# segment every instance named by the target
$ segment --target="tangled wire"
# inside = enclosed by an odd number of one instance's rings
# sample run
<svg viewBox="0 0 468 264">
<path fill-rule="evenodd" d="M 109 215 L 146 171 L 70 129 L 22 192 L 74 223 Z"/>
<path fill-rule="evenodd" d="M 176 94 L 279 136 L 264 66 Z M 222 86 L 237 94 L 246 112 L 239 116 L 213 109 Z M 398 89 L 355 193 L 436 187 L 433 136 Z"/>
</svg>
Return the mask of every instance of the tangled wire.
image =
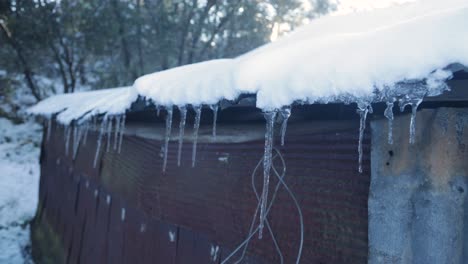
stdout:
<svg viewBox="0 0 468 264">
<path fill-rule="evenodd" d="M 279 158 L 283 167 L 280 174 L 273 163 L 275 162 L 272 162 L 272 169 L 275 176 L 277 177 L 278 181 L 266 212 L 267 217 L 275 200 L 280 187 L 282 185 L 288 193 L 295 205 L 298 211 L 300 228 L 300 242 L 296 260 L 296 264 L 300 263 L 302 253 L 304 238 L 304 228 L 302 211 L 295 196 L 284 180 L 286 173 L 286 166 L 285 161 L 280 151 L 276 148 L 274 148 L 275 155 L 273 156 L 272 161 Z M 251 174 L 251 184 L 258 203 L 255 213 L 254 213 L 247 238 L 229 255 L 220 264 L 225 264 L 230 259 L 242 250 L 242 254 L 238 260 L 233 263 L 239 264 L 245 257 L 250 241 L 259 230 L 259 225 L 256 226 L 256 220 L 261 204 L 261 198 L 255 184 L 255 178 L 258 170 L 263 161 L 264 157 L 262 157 Z M 280 259 L 280 263 L 284 264 L 284 258 L 267 218 L 265 224 L 272 238 L 276 250 Z"/>
</svg>

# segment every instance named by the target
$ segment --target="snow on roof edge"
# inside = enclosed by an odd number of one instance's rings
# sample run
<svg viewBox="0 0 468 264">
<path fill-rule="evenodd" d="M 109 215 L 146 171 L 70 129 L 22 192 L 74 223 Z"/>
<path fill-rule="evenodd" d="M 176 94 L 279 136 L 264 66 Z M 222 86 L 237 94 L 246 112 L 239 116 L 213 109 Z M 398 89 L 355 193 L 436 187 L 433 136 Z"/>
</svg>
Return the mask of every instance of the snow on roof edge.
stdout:
<svg viewBox="0 0 468 264">
<path fill-rule="evenodd" d="M 50 119 L 53 115 L 57 114 L 56 120 L 65 125 L 69 125 L 72 121 L 77 120 L 84 121 L 88 120 L 93 116 L 102 114 L 111 115 L 119 115 L 124 114 L 137 99 L 139 95 L 130 87 L 121 87 L 117 88 L 113 88 L 67 94 L 56 95 L 43 100 L 38 103 L 27 110 L 27 114 L 42 116 Z"/>
</svg>

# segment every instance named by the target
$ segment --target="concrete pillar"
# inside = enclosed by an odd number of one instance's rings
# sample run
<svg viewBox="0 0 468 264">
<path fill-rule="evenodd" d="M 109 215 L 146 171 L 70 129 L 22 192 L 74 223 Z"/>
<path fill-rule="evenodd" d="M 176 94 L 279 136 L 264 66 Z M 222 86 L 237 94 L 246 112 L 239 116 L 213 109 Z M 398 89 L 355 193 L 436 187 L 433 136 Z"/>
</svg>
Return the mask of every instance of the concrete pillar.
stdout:
<svg viewBox="0 0 468 264">
<path fill-rule="evenodd" d="M 400 116 L 395 119 L 393 127 L 394 145 L 389 145 L 387 140 L 388 126 L 386 119 L 371 121 L 372 137 L 371 162 L 371 183 L 369 199 L 369 263 L 404 263 L 439 264 L 450 263 L 457 264 L 468 263 L 468 173 L 468 109 L 457 108 L 439 108 L 437 109 L 426 109 L 418 112 L 416 122 L 416 144 L 409 145 L 409 116 Z M 462 132 L 466 125 L 466 133 Z"/>
</svg>

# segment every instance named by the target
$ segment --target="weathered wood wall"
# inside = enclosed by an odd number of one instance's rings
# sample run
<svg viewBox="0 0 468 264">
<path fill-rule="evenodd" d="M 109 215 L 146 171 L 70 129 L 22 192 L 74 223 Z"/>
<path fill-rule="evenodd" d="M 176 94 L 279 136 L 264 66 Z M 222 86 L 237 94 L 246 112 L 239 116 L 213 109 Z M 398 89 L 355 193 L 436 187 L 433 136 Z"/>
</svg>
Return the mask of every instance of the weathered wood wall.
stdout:
<svg viewBox="0 0 468 264">
<path fill-rule="evenodd" d="M 42 167 L 39 210 L 33 225 L 33 255 L 41 263 L 219 263 L 246 238 L 257 203 L 251 184 L 251 174 L 263 155 L 263 124 L 253 124 L 236 130 L 232 135 L 251 135 L 235 142 L 223 143 L 223 134 L 234 128 L 220 124 L 218 140 L 210 142 L 206 135 L 210 130 L 208 126 L 202 127 L 195 168 L 191 167 L 192 145 L 190 141 L 191 129 L 187 129 L 188 140 L 184 144 L 181 167 L 177 167 L 177 143 L 174 139 L 170 144 L 167 174 L 162 174 L 161 140 L 149 136 L 151 129 L 142 132 L 141 126 L 129 124 L 120 155 L 113 150 L 106 153 L 104 143 L 98 168 L 94 169 L 93 162 L 96 146 L 97 133 L 90 133 L 87 143 L 81 145 L 75 162 L 65 153 L 63 128 L 54 129 L 50 141 L 44 144 L 41 161 Z M 286 146 L 278 148 L 286 162 L 286 182 L 297 198 L 301 206 L 305 224 L 302 263 L 366 263 L 368 252 L 368 216 L 367 205 L 370 175 L 370 135 L 366 134 L 364 144 L 364 173 L 358 174 L 358 122 L 292 122 L 288 128 Z M 284 263 L 294 263 L 299 246 L 300 232 L 297 210 L 287 193 L 281 186 L 269 216 L 269 222 L 284 257 Z M 245 263 L 280 263 L 271 235 L 265 229 L 265 236 L 261 241 L 256 237 L 251 241 Z M 262 170 L 260 166 L 255 179 L 257 190 L 261 191 Z M 270 195 L 278 181 L 272 175 Z M 277 157 L 275 163 L 279 171 L 282 167 Z M 174 122 L 174 134 L 179 123 Z M 212 254 L 219 247 L 218 254 Z"/>
</svg>

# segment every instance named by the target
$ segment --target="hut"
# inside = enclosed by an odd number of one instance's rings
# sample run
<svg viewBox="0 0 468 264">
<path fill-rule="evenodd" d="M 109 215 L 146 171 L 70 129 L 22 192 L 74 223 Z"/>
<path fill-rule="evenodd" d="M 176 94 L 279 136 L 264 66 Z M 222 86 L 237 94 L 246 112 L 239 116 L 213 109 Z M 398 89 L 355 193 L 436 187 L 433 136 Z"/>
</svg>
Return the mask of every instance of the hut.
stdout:
<svg viewBox="0 0 468 264">
<path fill-rule="evenodd" d="M 359 14 L 322 18 L 280 40 L 237 58 L 202 62 L 140 77 L 133 86 L 56 96 L 49 98 L 30 109 L 30 113 L 46 118 L 41 158 L 40 204 L 32 228 L 33 256 L 40 263 L 467 263 L 468 241 L 465 235 L 468 222 L 466 189 L 468 172 L 465 127 L 468 121 L 467 97 L 468 71 L 468 3 L 458 0 L 439 1 L 430 0 Z"/>
</svg>

